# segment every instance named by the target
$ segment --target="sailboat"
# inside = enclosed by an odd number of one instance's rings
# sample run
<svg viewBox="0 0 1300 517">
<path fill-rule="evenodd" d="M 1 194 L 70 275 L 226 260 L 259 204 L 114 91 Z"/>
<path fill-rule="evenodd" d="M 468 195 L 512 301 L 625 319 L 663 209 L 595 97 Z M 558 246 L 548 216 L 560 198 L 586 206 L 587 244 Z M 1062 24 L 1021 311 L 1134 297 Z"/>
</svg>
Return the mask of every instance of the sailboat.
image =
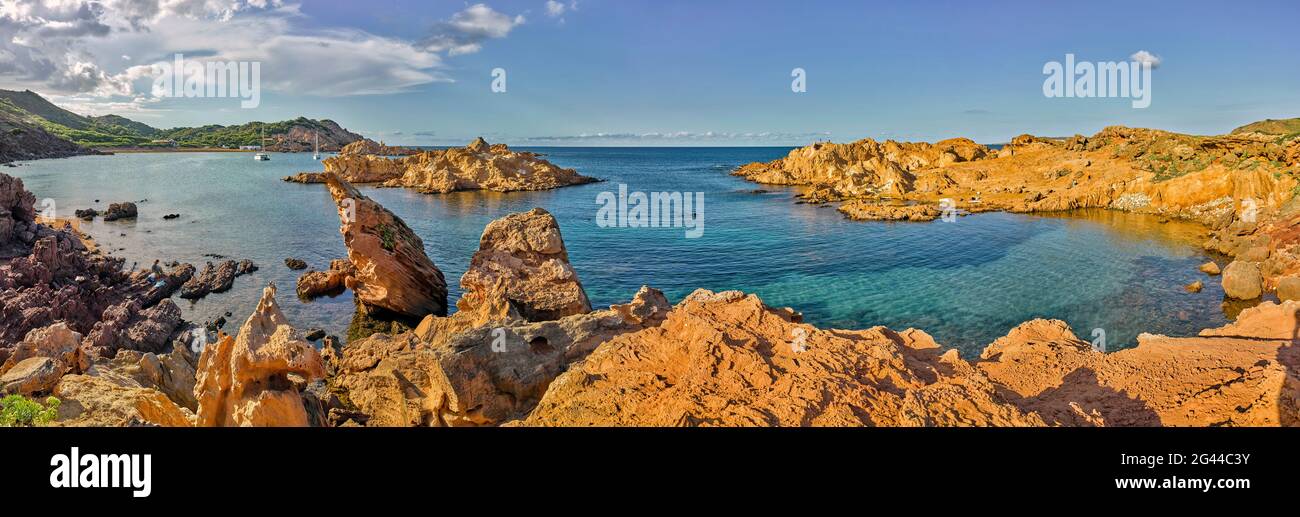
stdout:
<svg viewBox="0 0 1300 517">
<path fill-rule="evenodd" d="M 313 160 L 320 160 L 319 143 L 318 132 L 314 132 L 314 149 Z"/>
<path fill-rule="evenodd" d="M 258 145 L 259 150 L 254 156 L 254 161 L 269 161 L 270 159 L 268 154 L 260 150 L 264 147 L 265 141 L 264 130 L 264 126 L 261 126 L 261 140 Z"/>
</svg>

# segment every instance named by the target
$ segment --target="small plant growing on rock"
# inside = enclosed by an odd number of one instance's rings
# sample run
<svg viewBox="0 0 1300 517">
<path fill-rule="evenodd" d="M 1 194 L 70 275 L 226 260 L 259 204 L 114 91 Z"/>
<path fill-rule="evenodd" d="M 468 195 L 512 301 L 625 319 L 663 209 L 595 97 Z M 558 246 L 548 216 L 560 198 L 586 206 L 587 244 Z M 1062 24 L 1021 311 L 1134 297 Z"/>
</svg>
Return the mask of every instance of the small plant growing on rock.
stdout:
<svg viewBox="0 0 1300 517">
<path fill-rule="evenodd" d="M 10 395 L 0 400 L 0 427 L 37 427 L 45 425 L 56 418 L 61 401 L 54 397 L 48 397 L 43 405 L 39 402 L 31 400 L 20 395 Z"/>
<path fill-rule="evenodd" d="M 380 236 L 382 248 L 390 252 L 395 249 L 396 239 L 395 231 L 389 224 L 382 223 L 377 226 L 377 230 Z"/>
</svg>

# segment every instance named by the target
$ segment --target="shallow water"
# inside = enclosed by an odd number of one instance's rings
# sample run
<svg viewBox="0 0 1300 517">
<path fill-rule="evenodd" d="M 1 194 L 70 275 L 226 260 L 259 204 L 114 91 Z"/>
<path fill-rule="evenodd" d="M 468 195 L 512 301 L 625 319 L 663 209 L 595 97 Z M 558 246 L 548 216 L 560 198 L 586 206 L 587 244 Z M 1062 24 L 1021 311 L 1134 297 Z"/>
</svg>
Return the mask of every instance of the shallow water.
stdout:
<svg viewBox="0 0 1300 517">
<path fill-rule="evenodd" d="M 496 217 L 541 206 L 559 220 L 572 262 L 596 307 L 625 302 L 644 283 L 660 288 L 675 302 L 696 288 L 755 292 L 772 306 L 793 306 L 812 324 L 845 328 L 923 328 L 943 344 L 958 346 L 967 357 L 1020 322 L 1035 317 L 1063 318 L 1081 337 L 1091 339 L 1093 329 L 1103 329 L 1111 349 L 1131 346 L 1140 331 L 1189 336 L 1201 328 L 1225 324 L 1220 285 L 1195 270 L 1209 257 L 1195 244 L 1202 227 L 1178 221 L 1160 224 L 1154 217 L 1099 211 L 1047 215 L 977 214 L 949 223 L 865 223 L 844 220 L 833 208 L 793 204 L 794 189 L 758 186 L 727 174 L 740 164 L 781 158 L 789 148 L 536 148 L 555 163 L 609 181 L 542 192 L 504 194 L 476 192 L 426 196 L 409 190 L 362 187 L 362 191 L 402 217 L 424 241 L 427 253 L 449 279 L 452 303 L 460 295 L 456 281 L 466 268 L 484 226 Z M 236 280 L 234 290 L 193 303 L 177 299 L 191 321 L 204 322 L 231 310 L 234 328 L 249 314 L 267 281 L 279 285 L 278 299 L 293 324 L 342 334 L 354 309 L 350 294 L 303 304 L 293 293 L 298 272 L 287 270 L 282 259 L 296 256 L 318 269 L 345 255 L 334 206 L 324 186 L 282 183 L 281 176 L 321 168 L 308 154 L 273 154 L 270 162 L 255 162 L 248 153 L 174 153 L 91 156 L 30 162 L 2 171 L 21 177 L 38 198 L 52 198 L 61 217 L 70 217 L 75 209 L 141 200 L 139 220 L 83 224 L 105 250 L 146 267 L 155 259 L 190 261 L 201 267 L 210 253 L 257 261 L 261 271 Z M 602 228 L 596 225 L 597 193 L 616 190 L 621 182 L 633 191 L 704 192 L 704 236 L 687 240 L 683 228 Z M 1186 294 L 1181 286 L 1199 278 L 1206 280 L 1203 293 Z M 169 212 L 182 214 L 178 220 L 162 220 Z"/>
</svg>

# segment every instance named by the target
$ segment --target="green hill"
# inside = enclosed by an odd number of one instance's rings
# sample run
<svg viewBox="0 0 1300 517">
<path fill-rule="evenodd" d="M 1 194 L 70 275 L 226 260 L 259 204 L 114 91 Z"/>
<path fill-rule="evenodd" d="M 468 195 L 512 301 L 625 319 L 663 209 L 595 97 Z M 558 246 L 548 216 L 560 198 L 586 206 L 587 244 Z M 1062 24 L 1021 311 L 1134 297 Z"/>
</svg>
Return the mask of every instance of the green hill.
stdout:
<svg viewBox="0 0 1300 517">
<path fill-rule="evenodd" d="M 170 142 L 164 143 L 159 141 L 175 141 L 177 146 L 193 148 L 233 148 L 260 144 L 262 133 L 266 136 L 265 148 L 275 151 L 311 151 L 318 139 L 322 151 L 336 151 L 344 145 L 363 138 L 328 119 L 315 120 L 302 117 L 292 120 L 276 122 L 253 122 L 233 126 L 208 125 L 199 127 L 160 129 L 116 115 L 92 116 L 79 115 L 58 106 L 30 90 L 20 91 L 0 90 L 0 111 L 12 120 L 40 128 L 53 135 L 84 147 L 101 148 L 170 146 Z"/>
<path fill-rule="evenodd" d="M 1230 134 L 1257 134 L 1273 136 L 1277 136 L 1279 143 L 1288 141 L 1300 137 L 1300 118 L 1291 118 L 1289 119 L 1268 119 L 1256 122 L 1239 127 L 1233 130 Z"/>
</svg>

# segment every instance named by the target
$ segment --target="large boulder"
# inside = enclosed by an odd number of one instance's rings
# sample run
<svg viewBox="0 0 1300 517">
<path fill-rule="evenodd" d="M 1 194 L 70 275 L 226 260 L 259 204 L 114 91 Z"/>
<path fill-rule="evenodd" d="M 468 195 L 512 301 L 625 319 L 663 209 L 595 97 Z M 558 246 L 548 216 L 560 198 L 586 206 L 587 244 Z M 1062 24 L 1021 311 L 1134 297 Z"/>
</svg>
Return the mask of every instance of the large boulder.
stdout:
<svg viewBox="0 0 1300 517">
<path fill-rule="evenodd" d="M 194 393 L 198 403 L 197 426 L 308 426 L 313 421 L 300 393 L 306 383 L 323 378 L 325 374 L 320 355 L 287 321 L 275 301 L 276 290 L 273 284 L 265 288 L 256 310 L 241 327 L 236 337 L 224 336 L 216 343 L 205 347 L 200 357 Z"/>
<path fill-rule="evenodd" d="M 57 361 L 48 357 L 30 357 L 19 362 L 0 376 L 0 394 L 15 394 L 28 395 L 47 392 L 56 385 L 63 374 L 62 365 Z"/>
<path fill-rule="evenodd" d="M 360 303 L 390 311 L 398 316 L 417 321 L 427 315 L 447 315 L 447 289 L 443 274 L 425 254 L 423 241 L 398 217 L 381 205 L 360 193 L 356 188 L 332 173 L 326 173 L 326 182 L 337 205 L 341 222 L 340 231 L 348 250 L 348 258 L 355 270 L 349 278 L 348 285 Z"/>
<path fill-rule="evenodd" d="M 539 400 L 552 380 L 599 345 L 615 336 L 659 325 L 670 307 L 661 292 L 644 286 L 629 304 L 612 306 L 607 310 L 571 315 L 554 321 L 528 322 L 519 319 L 485 322 L 466 312 L 458 312 L 450 318 L 429 318 L 415 331 L 393 336 L 378 334 L 345 345 L 334 383 L 345 392 L 366 426 L 477 426 L 498 425 L 526 414 Z"/>
<path fill-rule="evenodd" d="M 481 292 L 500 282 L 504 287 L 506 299 L 521 316 L 530 321 L 546 321 L 591 311 L 591 306 L 577 275 L 571 266 L 558 224 L 552 215 L 539 207 L 528 212 L 512 214 L 491 222 L 482 233 L 479 249 L 472 258 L 468 269 L 461 279 L 461 286 L 467 292 Z M 458 304 L 458 309 L 473 311 L 475 298 L 471 296 L 462 299 Z"/>
<path fill-rule="evenodd" d="M 59 376 L 67 372 L 79 370 L 82 362 L 80 345 L 83 335 L 72 330 L 66 323 L 61 322 L 30 331 L 23 340 L 12 349 L 8 358 L 0 366 L 0 374 L 6 373 L 20 363 L 31 358 L 49 358 L 53 368 Z"/>
<path fill-rule="evenodd" d="M 1222 270 L 1222 284 L 1225 294 L 1229 297 L 1244 300 L 1251 300 L 1259 298 L 1263 292 L 1263 278 L 1259 267 L 1256 263 L 1239 260 L 1235 260 Z"/>
</svg>

